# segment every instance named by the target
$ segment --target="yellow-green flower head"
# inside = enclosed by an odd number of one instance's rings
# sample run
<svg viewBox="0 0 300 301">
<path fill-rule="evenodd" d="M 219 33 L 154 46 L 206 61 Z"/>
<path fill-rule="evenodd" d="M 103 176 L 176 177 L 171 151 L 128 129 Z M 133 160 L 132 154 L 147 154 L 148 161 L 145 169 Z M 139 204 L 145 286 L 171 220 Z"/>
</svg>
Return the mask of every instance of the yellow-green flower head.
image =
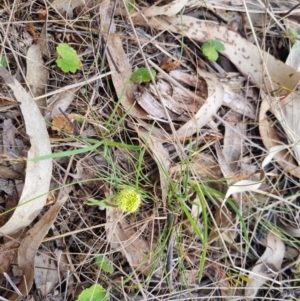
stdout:
<svg viewBox="0 0 300 301">
<path fill-rule="evenodd" d="M 116 201 L 116 205 L 125 212 L 132 213 L 136 211 L 138 209 L 141 202 L 141 197 L 140 195 L 134 188 L 128 187 L 129 188 L 125 188 L 119 192 L 115 199 Z"/>
</svg>

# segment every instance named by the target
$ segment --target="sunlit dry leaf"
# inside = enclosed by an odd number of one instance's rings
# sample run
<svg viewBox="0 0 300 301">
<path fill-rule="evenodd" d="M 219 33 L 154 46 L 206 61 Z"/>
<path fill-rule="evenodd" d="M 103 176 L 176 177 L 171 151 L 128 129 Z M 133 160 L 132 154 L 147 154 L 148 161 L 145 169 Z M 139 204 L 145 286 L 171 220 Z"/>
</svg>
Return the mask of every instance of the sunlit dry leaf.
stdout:
<svg viewBox="0 0 300 301">
<path fill-rule="evenodd" d="M 27 163 L 25 184 L 19 203 L 22 206 L 18 206 L 9 220 L 4 226 L 0 228 L 0 235 L 10 235 L 29 225 L 33 221 L 43 208 L 46 202 L 49 190 L 52 173 L 52 160 L 48 159 L 40 162 L 34 162 L 28 161 Z M 17 100 L 21 103 L 20 107 L 25 121 L 26 131 L 30 139 L 31 147 L 28 153 L 28 159 L 52 153 L 47 130 L 44 120 L 35 102 L 31 97 L 14 77 L 12 77 L 8 71 L 2 67 L 0 67 L 0 76 L 4 79 L 6 83 L 12 90 Z"/>
<path fill-rule="evenodd" d="M 156 84 L 156 88 L 157 88 L 160 94 L 161 99 L 164 105 L 160 101 L 155 88 L 154 85 L 150 84 L 148 89 L 141 87 L 138 89 L 142 92 L 135 92 L 135 97 L 139 105 L 151 116 L 155 119 L 163 119 L 167 120 L 167 116 L 163 106 L 165 106 L 168 112 L 169 117 L 174 121 L 188 121 L 192 115 L 196 112 L 199 107 L 198 103 L 191 104 L 192 100 L 188 96 L 184 98 L 180 96 L 176 89 L 173 89 L 174 94 L 171 96 L 164 86 L 168 84 L 160 79 Z"/>
<path fill-rule="evenodd" d="M 40 47 L 40 48 L 42 55 L 48 58 L 50 57 L 50 52 L 48 47 L 47 30 L 47 22 L 44 23 L 44 24 L 38 40 L 38 44 Z M 46 16 L 45 17 L 46 19 Z"/>
<path fill-rule="evenodd" d="M 196 0 L 192 0 L 188 2 L 187 7 L 191 8 L 195 6 L 198 7 L 203 7 L 213 11 L 217 9 L 228 11 L 246 12 L 253 13 L 257 13 L 264 14 L 266 10 L 266 6 L 264 2 L 259 2 L 255 0 L 247 0 L 246 5 L 244 5 L 244 2 L 238 0 L 229 2 L 226 0 L 212 0 L 208 1 Z M 277 4 L 272 6 L 272 13 L 288 13 L 293 5 L 295 5 L 299 2 L 293 1 L 279 1 L 275 3 Z M 292 13 L 299 13 L 300 10 L 296 8 Z"/>
<path fill-rule="evenodd" d="M 291 154 L 288 148 L 292 148 L 296 145 L 284 145 L 281 139 L 279 138 L 275 129 L 272 125 L 270 121 L 267 120 L 267 113 L 271 108 L 268 99 L 264 97 L 260 107 L 259 118 L 259 129 L 262 140 L 265 146 L 269 151 L 268 161 L 273 158 L 275 159 L 278 164 L 282 167 L 284 171 L 290 173 L 296 177 L 300 178 L 300 167 Z"/>
<path fill-rule="evenodd" d="M 245 293 L 245 297 L 247 301 L 249 300 L 253 300 L 261 286 L 263 286 L 265 282 L 274 278 L 277 276 L 277 272 L 280 270 L 283 260 L 284 256 L 285 248 L 283 241 L 278 237 L 271 233 L 267 234 L 267 244 L 266 249 L 264 253 L 252 269 L 249 275 L 250 282 L 247 282 Z"/>
<path fill-rule="evenodd" d="M 60 109 L 63 111 L 66 111 L 74 99 L 75 98 L 76 88 L 72 88 L 74 89 L 69 89 L 65 91 L 63 91 L 54 95 L 49 99 L 48 100 L 48 109 L 45 117 L 49 120 L 53 118 L 57 115 L 61 114 Z"/>
<path fill-rule="evenodd" d="M 225 125 L 225 132 L 223 146 L 223 153 L 227 164 L 231 170 L 230 174 L 226 174 L 224 170 L 223 174 L 225 178 L 229 178 L 233 175 L 240 175 L 241 170 L 240 169 L 239 163 L 242 156 L 245 145 L 243 137 L 247 136 L 246 129 L 247 131 L 246 123 L 244 123 L 241 115 L 233 112 L 227 116 L 224 123 Z M 223 172 L 222 166 L 225 166 L 221 164 L 221 168 Z"/>
<path fill-rule="evenodd" d="M 260 123 L 260 130 L 264 144 L 269 150 L 276 145 L 281 145 L 282 143 L 274 128 L 266 119 L 266 114 L 268 109 L 274 114 L 284 130 L 290 143 L 294 145 L 282 150 L 276 154 L 275 159 L 284 169 L 284 170 L 289 172 L 295 176 L 300 177 L 300 166 L 299 168 L 300 152 L 299 140 L 300 138 L 300 124 L 299 120 L 300 110 L 300 100 L 299 93 L 295 93 L 291 92 L 287 97 L 277 99 L 270 97 L 264 99 L 262 103 L 259 118 L 265 122 Z M 287 60 L 287 64 L 289 64 L 299 72 L 300 68 L 299 60 L 297 59 L 300 52 L 300 48 L 299 43 L 296 43 L 292 49 Z M 287 160 L 291 164 L 285 164 Z M 294 158 L 290 155 L 293 154 Z M 269 104 L 271 100 L 273 102 Z"/>
<path fill-rule="evenodd" d="M 175 61 L 169 58 L 170 59 L 165 60 L 161 65 L 160 67 L 164 70 L 169 71 L 173 70 L 174 69 L 180 65 L 181 64 L 181 60 L 179 60 Z"/>
<path fill-rule="evenodd" d="M 55 0 L 52 4 L 52 6 L 53 8 L 58 10 L 60 13 L 65 14 L 67 15 L 65 16 L 72 18 L 73 16 L 73 10 L 78 7 L 86 4 L 86 1 L 82 0 Z"/>
<path fill-rule="evenodd" d="M 186 94 L 183 90 L 178 87 L 174 87 L 167 81 L 160 79 L 158 79 L 156 83 L 156 87 L 152 84 L 149 85 L 149 90 L 158 100 L 159 98 L 157 93 L 157 89 L 159 92 L 165 107 L 167 108 L 169 112 L 177 114 L 177 120 L 184 120 L 186 121 L 198 111 L 200 106 L 198 102 L 191 96 Z M 202 82 L 198 81 L 198 85 L 194 80 L 192 86 L 195 85 L 196 90 L 195 94 L 206 94 L 207 90 L 206 83 L 203 85 L 206 87 L 199 87 Z M 181 72 L 182 78 L 189 76 L 185 73 Z M 170 73 L 171 77 L 174 73 Z"/>
<path fill-rule="evenodd" d="M 211 120 L 212 116 L 218 111 L 223 101 L 223 90 L 220 86 L 216 77 L 212 74 L 200 69 L 198 69 L 199 76 L 203 77 L 206 81 L 208 90 L 208 96 L 205 102 L 198 111 L 195 115 L 195 117 L 183 125 L 177 132 L 178 137 L 182 139 L 191 136 L 198 131 Z"/>
<path fill-rule="evenodd" d="M 45 94 L 47 85 L 48 77 L 48 71 L 44 63 L 39 45 L 31 45 L 27 52 L 26 59 L 27 69 L 26 78 L 26 82 L 30 92 L 31 92 L 33 97 L 37 97 Z M 41 111 L 43 115 L 47 105 L 46 98 L 39 98 L 36 102 Z"/>
<path fill-rule="evenodd" d="M 34 277 L 35 287 L 41 291 L 42 296 L 45 296 L 52 291 L 55 286 L 59 281 L 58 267 L 56 265 L 55 261 L 51 258 L 50 258 L 48 254 L 44 254 L 43 252 L 38 252 L 35 257 L 35 259 L 34 263 L 36 268 L 35 269 L 35 273 Z"/>
<path fill-rule="evenodd" d="M 143 14 L 148 17 L 153 17 L 161 15 L 170 16 L 168 17 L 173 16 L 180 12 L 184 7 L 188 1 L 189 0 L 173 0 L 173 1 L 163 6 L 152 6 L 144 11 Z"/>
<path fill-rule="evenodd" d="M 51 128 L 54 130 L 59 131 L 57 132 L 65 131 L 69 133 L 71 133 L 73 132 L 73 128 L 69 121 L 66 119 L 64 115 L 60 114 L 53 116 L 52 124 Z"/>
<path fill-rule="evenodd" d="M 23 270 L 24 276 L 21 283 L 18 287 L 21 292 L 25 295 L 27 295 L 27 292 L 32 288 L 35 272 L 35 258 L 43 239 L 48 232 L 51 226 L 55 220 L 59 211 L 64 204 L 68 198 L 68 195 L 64 196 L 55 203 L 42 217 L 26 234 L 25 238 L 21 240 L 20 245 L 18 252 L 18 262 L 19 268 Z M 18 296 L 14 296 L 11 300 L 12 301 L 16 300 Z"/>
</svg>

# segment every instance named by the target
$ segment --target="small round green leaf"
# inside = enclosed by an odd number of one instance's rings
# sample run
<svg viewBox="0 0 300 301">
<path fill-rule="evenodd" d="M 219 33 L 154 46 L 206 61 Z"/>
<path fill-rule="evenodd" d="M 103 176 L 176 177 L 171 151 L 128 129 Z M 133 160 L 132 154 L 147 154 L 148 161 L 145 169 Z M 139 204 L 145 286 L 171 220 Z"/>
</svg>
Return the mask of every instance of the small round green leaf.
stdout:
<svg viewBox="0 0 300 301">
<path fill-rule="evenodd" d="M 226 49 L 225 48 L 222 42 L 215 40 L 209 40 L 202 45 L 202 49 L 201 47 L 203 53 L 208 59 L 212 61 L 216 61 L 217 60 L 219 56 L 218 51 L 222 51 Z"/>
<path fill-rule="evenodd" d="M 151 78 L 150 74 L 147 68 L 143 67 L 142 67 L 133 72 L 131 79 L 134 83 L 146 82 L 150 82 Z M 156 71 L 154 69 L 150 68 L 150 71 L 153 77 L 157 76 L 156 75 Z"/>
<path fill-rule="evenodd" d="M 77 300 L 75 301 L 107 301 L 108 299 L 107 293 L 105 289 L 99 284 L 95 284 L 90 287 L 82 291 Z"/>
<path fill-rule="evenodd" d="M 76 52 L 76 50 L 66 43 L 60 43 L 56 48 L 57 51 L 60 57 L 56 60 L 56 63 L 58 67 L 60 67 L 61 70 L 65 72 L 70 72 L 74 73 L 80 68 L 81 64 L 81 62 Z"/>
<path fill-rule="evenodd" d="M 96 261 L 95 261 L 97 266 L 98 266 L 105 272 L 110 273 L 108 274 L 113 274 L 114 272 L 114 268 L 110 261 L 104 256 L 99 255 L 101 256 L 96 257 Z"/>
<path fill-rule="evenodd" d="M 7 67 L 9 62 L 8 61 L 6 57 L 4 56 L 0 56 L 0 65 L 4 67 L 5 69 Z"/>
</svg>

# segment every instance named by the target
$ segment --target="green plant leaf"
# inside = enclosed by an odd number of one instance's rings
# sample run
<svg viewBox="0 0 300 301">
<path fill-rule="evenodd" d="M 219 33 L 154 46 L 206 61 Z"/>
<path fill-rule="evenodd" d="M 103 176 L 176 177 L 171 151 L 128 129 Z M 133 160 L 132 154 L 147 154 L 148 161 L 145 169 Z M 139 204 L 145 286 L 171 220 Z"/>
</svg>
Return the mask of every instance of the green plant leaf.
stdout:
<svg viewBox="0 0 300 301">
<path fill-rule="evenodd" d="M 96 262 L 95 260 L 96 265 L 100 267 L 103 271 L 109 273 L 109 274 L 113 274 L 114 272 L 114 268 L 110 261 L 104 256 L 99 255 L 101 256 L 96 257 Z"/>
<path fill-rule="evenodd" d="M 81 62 L 76 52 L 76 50 L 66 43 L 60 43 L 56 48 L 57 51 L 60 57 L 55 61 L 57 65 L 62 71 L 75 73 L 80 66 L 81 66 Z"/>
<path fill-rule="evenodd" d="M 4 67 L 5 69 L 7 67 L 9 62 L 8 61 L 6 57 L 4 56 L 0 56 L 0 65 Z"/>
<path fill-rule="evenodd" d="M 148 82 L 152 79 L 151 78 L 150 74 L 147 68 L 143 67 L 140 68 L 133 72 L 132 77 L 131 75 L 131 80 L 135 83 L 144 82 Z M 156 75 L 156 71 L 154 69 L 150 68 L 150 71 L 153 77 L 157 76 Z"/>
<path fill-rule="evenodd" d="M 28 161 L 31 161 L 36 162 L 45 160 L 58 158 L 75 155 L 88 152 L 96 149 L 103 144 L 105 144 L 108 146 L 115 147 L 119 147 L 131 150 L 139 150 L 141 146 L 133 145 L 128 145 L 123 143 L 107 140 L 98 141 L 93 139 L 86 139 L 86 141 L 96 142 L 96 143 L 83 148 L 67 151 L 65 151 L 54 153 L 32 158 Z"/>
<path fill-rule="evenodd" d="M 216 61 L 217 60 L 219 56 L 218 52 L 221 51 L 225 50 L 224 44 L 222 42 L 215 40 L 209 40 L 203 44 L 201 49 L 202 49 L 203 54 L 210 60 L 212 61 Z"/>
<path fill-rule="evenodd" d="M 286 32 L 286 33 L 288 37 L 288 39 L 289 37 L 294 44 L 292 45 L 294 46 L 298 46 L 299 42 L 299 36 L 296 30 L 292 29 L 293 28 L 288 28 Z"/>
<path fill-rule="evenodd" d="M 136 5 L 135 0 L 129 0 L 127 3 L 127 7 L 130 14 L 132 14 L 135 10 L 135 3 Z"/>
<path fill-rule="evenodd" d="M 105 289 L 99 284 L 95 284 L 90 287 L 82 291 L 77 300 L 75 301 L 107 301 L 108 299 L 108 297 Z"/>
</svg>

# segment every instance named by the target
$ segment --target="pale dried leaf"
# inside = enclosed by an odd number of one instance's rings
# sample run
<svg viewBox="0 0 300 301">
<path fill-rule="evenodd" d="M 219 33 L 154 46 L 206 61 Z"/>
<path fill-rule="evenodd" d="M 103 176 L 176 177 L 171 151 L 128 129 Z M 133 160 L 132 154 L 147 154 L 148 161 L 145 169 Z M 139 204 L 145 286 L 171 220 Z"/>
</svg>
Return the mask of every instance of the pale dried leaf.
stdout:
<svg viewBox="0 0 300 301">
<path fill-rule="evenodd" d="M 52 159 L 36 162 L 27 161 L 25 185 L 18 204 L 23 206 L 18 206 L 9 220 L 0 230 L 0 235 L 10 235 L 29 225 L 36 217 L 40 212 L 46 203 L 48 193 L 52 174 Z M 4 79 L 6 83 L 12 90 L 17 100 L 21 103 L 20 107 L 25 121 L 26 131 L 30 139 L 31 147 L 28 153 L 28 159 L 52 153 L 47 130 L 44 120 L 36 104 L 29 94 L 25 90 L 16 79 L 13 78 L 5 68 L 0 67 L 0 76 Z"/>
<path fill-rule="evenodd" d="M 77 88 L 73 88 L 65 91 L 63 91 L 54 95 L 47 101 L 48 103 L 48 109 L 45 118 L 49 120 L 53 118 L 57 115 L 61 114 L 59 107 L 62 111 L 66 111 L 74 99 L 75 97 L 75 93 L 77 90 Z"/>
<path fill-rule="evenodd" d="M 256 114 L 256 110 L 255 106 L 251 103 L 246 95 L 242 92 L 242 88 L 245 78 L 239 75 L 239 73 L 236 74 L 230 73 L 220 78 L 220 82 L 223 88 L 224 92 L 223 105 L 228 107 L 244 116 L 247 116 L 255 120 Z M 249 90 L 248 92 L 247 94 L 249 94 Z"/>
<path fill-rule="evenodd" d="M 184 7 L 188 1 L 189 0 L 175 0 L 163 6 L 152 6 L 144 11 L 143 14 L 148 17 L 153 17 L 161 15 L 169 16 L 167 17 L 173 16 L 180 12 Z"/>
<path fill-rule="evenodd" d="M 254 266 L 249 274 L 250 282 L 247 282 L 245 293 L 246 300 L 253 300 L 261 286 L 263 286 L 265 282 L 272 279 L 276 277 L 278 271 L 281 267 L 283 260 L 285 251 L 285 247 L 283 241 L 278 237 L 271 233 L 267 234 L 267 244 L 266 249 L 264 253 Z"/>
<path fill-rule="evenodd" d="M 34 263 L 36 268 L 35 267 L 35 271 L 34 280 L 36 289 L 39 289 L 43 297 L 44 296 L 45 296 L 52 291 L 55 286 L 59 281 L 59 278 L 58 269 L 54 260 L 47 255 L 42 252 L 37 252 L 35 256 L 35 259 Z"/>
<path fill-rule="evenodd" d="M 180 118 L 186 119 L 190 116 L 197 112 L 199 108 L 199 104 L 193 99 L 192 99 L 187 95 L 180 88 L 176 87 L 173 88 L 169 83 L 163 80 L 159 79 L 156 83 L 156 87 L 152 84 L 149 85 L 149 90 L 155 97 L 159 99 L 159 97 L 157 94 L 157 90 L 158 90 L 163 101 L 165 107 L 171 112 L 177 115 L 177 119 L 180 120 Z"/>
<path fill-rule="evenodd" d="M 26 56 L 26 67 L 27 65 L 26 82 L 28 87 L 33 97 L 38 97 L 45 94 L 46 92 L 47 83 L 49 74 L 48 70 L 45 66 L 42 56 L 41 50 L 39 45 L 32 44 L 28 49 Z M 44 98 L 39 98 L 36 102 L 43 115 L 47 105 L 46 97 L 42 97 Z"/>
<path fill-rule="evenodd" d="M 267 120 L 267 113 L 271 108 L 270 104 L 266 97 L 264 97 L 260 107 L 259 118 L 259 129 L 262 140 L 265 146 L 268 150 L 270 154 L 268 158 L 274 158 L 278 164 L 282 167 L 285 172 L 289 172 L 296 177 L 300 178 L 300 168 L 288 149 L 287 148 L 295 146 L 296 145 L 288 146 L 284 145 L 280 138 L 279 138 L 275 129 L 272 125 L 270 121 Z"/>
<path fill-rule="evenodd" d="M 50 58 L 50 52 L 48 46 L 47 31 L 47 27 L 48 23 L 46 21 L 44 24 L 38 40 L 38 44 L 40 47 L 41 52 L 45 57 Z"/>
<path fill-rule="evenodd" d="M 55 0 L 52 4 L 52 6 L 53 8 L 58 10 L 60 13 L 65 14 L 69 17 L 72 18 L 73 16 L 73 10 L 78 7 L 85 5 L 86 1 L 82 0 Z"/>
<path fill-rule="evenodd" d="M 42 241 L 52 225 L 56 218 L 58 213 L 68 198 L 68 196 L 64 196 L 55 203 L 43 216 L 26 234 L 25 238 L 21 240 L 20 246 L 18 252 L 18 262 L 19 268 L 23 270 L 24 276 L 18 288 L 25 296 L 32 287 L 35 273 L 35 258 Z M 17 296 L 13 298 L 12 297 L 11 301 L 17 300 Z"/>
<path fill-rule="evenodd" d="M 280 105 L 278 106 L 272 105 L 272 111 L 280 122 L 288 138 L 290 143 L 296 143 L 292 149 L 294 155 L 297 162 L 299 162 L 300 158 L 300 147 L 298 144 L 300 136 L 300 124 L 299 120 L 300 112 L 300 98 L 299 93 L 292 93 L 281 101 L 275 103 Z M 300 70 L 299 53 L 300 55 L 300 43 L 297 41 L 292 48 L 286 62 L 286 64 L 292 67 L 299 72 Z"/>
<path fill-rule="evenodd" d="M 243 137 L 247 136 L 246 129 L 247 131 L 246 124 L 242 120 L 241 115 L 233 112 L 226 117 L 224 124 L 225 124 L 225 130 L 223 146 L 223 152 L 226 162 L 229 166 L 231 173 L 226 175 L 224 171 L 223 174 L 226 179 L 227 178 L 233 175 L 240 175 L 240 168 L 239 163 L 243 153 L 244 149 L 244 141 Z"/>
<path fill-rule="evenodd" d="M 182 139 L 188 137 L 192 136 L 193 134 L 197 132 L 210 121 L 212 117 L 219 109 L 223 101 L 223 90 L 220 86 L 217 77 L 203 70 L 198 69 L 198 74 L 206 80 L 208 92 L 208 96 L 205 102 L 201 107 L 197 113 L 196 113 L 194 118 L 189 121 L 185 124 L 179 129 L 177 131 L 178 138 Z"/>
<path fill-rule="evenodd" d="M 221 74 L 218 79 L 220 84 L 223 88 L 224 92 L 223 101 L 223 105 L 229 107 L 235 111 L 239 113 L 254 119 L 256 115 L 254 106 L 244 94 L 242 91 L 243 84 L 246 79 L 239 74 L 241 73 L 227 73 L 225 74 Z M 186 84 L 195 88 L 203 93 L 206 89 L 206 85 L 204 86 L 201 80 L 198 75 L 193 75 L 185 73 L 179 70 L 174 70 L 169 73 L 170 76 L 178 81 L 178 82 Z"/>
<path fill-rule="evenodd" d="M 148 114 L 150 116 L 153 118 L 162 119 L 166 119 L 167 121 L 167 117 L 162 105 L 147 89 L 143 89 L 143 92 L 135 92 L 134 94 L 136 99 L 138 103 Z M 186 118 L 181 118 L 185 116 L 182 116 L 176 115 L 173 111 L 168 111 L 169 115 L 172 120 L 185 120 L 186 122 Z M 169 103 L 167 99 L 162 96 L 165 106 Z"/>
<path fill-rule="evenodd" d="M 267 3 L 265 2 L 254 0 L 247 0 L 246 5 L 244 5 L 244 1 L 236 0 L 228 2 L 227 0 L 212 0 L 208 1 L 196 0 L 190 0 L 188 3 L 188 7 L 192 8 L 193 7 L 203 7 L 210 10 L 214 11 L 218 9 L 232 11 L 244 12 L 265 14 L 269 9 L 272 4 L 272 14 L 277 13 L 288 13 L 293 7 L 293 13 L 295 14 L 300 12 L 300 9 L 297 9 L 297 4 L 298 4 L 297 0 L 283 1 L 271 1 Z"/>
<path fill-rule="evenodd" d="M 230 185 L 226 193 L 225 198 L 223 204 L 224 204 L 229 197 L 234 194 L 239 193 L 250 191 L 254 191 L 258 190 L 262 183 L 263 182 L 259 182 L 248 180 L 241 180 L 232 185 Z"/>
</svg>

